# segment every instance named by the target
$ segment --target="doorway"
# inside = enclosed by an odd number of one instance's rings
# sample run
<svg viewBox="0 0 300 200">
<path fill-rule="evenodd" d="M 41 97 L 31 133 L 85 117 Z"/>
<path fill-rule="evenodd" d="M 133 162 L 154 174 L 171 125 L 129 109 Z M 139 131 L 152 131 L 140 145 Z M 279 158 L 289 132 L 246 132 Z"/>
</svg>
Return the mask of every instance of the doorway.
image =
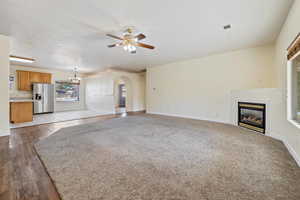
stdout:
<svg viewBox="0 0 300 200">
<path fill-rule="evenodd" d="M 125 108 L 126 106 L 126 89 L 125 84 L 120 84 L 119 87 L 119 108 Z"/>
<path fill-rule="evenodd" d="M 118 113 L 126 113 L 126 100 L 127 94 L 126 85 L 124 83 L 120 83 L 118 86 L 118 101 L 116 111 Z"/>
<path fill-rule="evenodd" d="M 132 86 L 131 81 L 128 77 L 124 76 L 119 76 L 121 77 L 116 77 L 116 79 L 114 81 L 114 99 L 115 109 L 115 113 L 122 114 L 126 114 L 126 113 L 131 111 L 132 109 Z"/>
</svg>

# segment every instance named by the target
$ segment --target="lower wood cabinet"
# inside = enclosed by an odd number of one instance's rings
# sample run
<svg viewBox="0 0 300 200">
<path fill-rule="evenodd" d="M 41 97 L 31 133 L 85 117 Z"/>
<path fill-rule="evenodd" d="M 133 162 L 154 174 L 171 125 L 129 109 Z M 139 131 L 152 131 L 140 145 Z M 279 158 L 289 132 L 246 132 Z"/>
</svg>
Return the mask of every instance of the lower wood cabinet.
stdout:
<svg viewBox="0 0 300 200">
<path fill-rule="evenodd" d="M 31 102 L 11 102 L 10 105 L 10 121 L 13 123 L 29 122 L 33 121 L 33 103 Z"/>
</svg>

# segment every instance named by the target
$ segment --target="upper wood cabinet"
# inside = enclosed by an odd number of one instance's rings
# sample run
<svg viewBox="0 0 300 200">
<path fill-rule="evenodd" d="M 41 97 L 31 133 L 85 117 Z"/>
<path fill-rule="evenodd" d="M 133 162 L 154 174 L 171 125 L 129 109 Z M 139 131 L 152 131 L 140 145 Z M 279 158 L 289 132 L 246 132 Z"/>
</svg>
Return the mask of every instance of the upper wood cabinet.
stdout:
<svg viewBox="0 0 300 200">
<path fill-rule="evenodd" d="M 17 70 L 18 82 L 18 90 L 31 91 L 32 89 L 31 85 L 33 84 L 31 83 L 46 83 L 51 84 L 51 80 L 52 76 L 50 73 L 43 73 L 37 72 L 25 71 Z"/>
<path fill-rule="evenodd" d="M 18 81 L 18 88 L 19 90 L 30 91 L 31 89 L 30 74 L 30 72 L 26 71 L 17 71 Z"/>
<path fill-rule="evenodd" d="M 47 73 L 40 73 L 40 81 L 43 83 L 49 83 L 50 85 L 51 81 L 51 77 L 52 78 L 51 74 Z"/>
<path fill-rule="evenodd" d="M 30 72 L 30 82 L 33 83 L 41 83 L 41 77 L 39 72 Z"/>
</svg>

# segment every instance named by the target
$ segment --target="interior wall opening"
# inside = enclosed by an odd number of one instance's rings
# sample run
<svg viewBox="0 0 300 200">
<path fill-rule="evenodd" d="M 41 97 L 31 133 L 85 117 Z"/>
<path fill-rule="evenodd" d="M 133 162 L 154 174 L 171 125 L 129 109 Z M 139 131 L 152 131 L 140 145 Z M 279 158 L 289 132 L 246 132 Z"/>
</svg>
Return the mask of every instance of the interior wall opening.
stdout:
<svg viewBox="0 0 300 200">
<path fill-rule="evenodd" d="M 120 113 L 125 113 L 126 111 L 126 87 L 125 83 L 120 83 L 118 86 L 118 97 L 117 112 Z"/>
<path fill-rule="evenodd" d="M 130 86 L 131 88 L 131 86 L 129 78 L 125 77 L 121 77 L 115 81 L 114 91 L 115 107 L 115 112 L 118 113 L 127 113 L 125 112 L 131 111 L 131 94 L 132 96 Z"/>
</svg>

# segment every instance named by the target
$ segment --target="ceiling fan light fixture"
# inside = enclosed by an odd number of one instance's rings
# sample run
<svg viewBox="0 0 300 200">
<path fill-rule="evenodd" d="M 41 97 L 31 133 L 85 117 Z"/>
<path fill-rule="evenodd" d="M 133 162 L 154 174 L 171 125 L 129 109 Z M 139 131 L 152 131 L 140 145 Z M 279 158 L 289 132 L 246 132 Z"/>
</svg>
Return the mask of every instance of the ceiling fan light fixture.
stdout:
<svg viewBox="0 0 300 200">
<path fill-rule="evenodd" d="M 136 48 L 137 49 L 134 45 L 130 44 L 127 44 L 123 46 L 123 49 L 126 51 L 131 53 L 136 52 Z"/>
<path fill-rule="evenodd" d="M 128 45 L 128 48 L 129 52 L 136 51 L 136 47 L 132 45 Z"/>
<path fill-rule="evenodd" d="M 106 34 L 108 37 L 113 38 L 119 40 L 123 41 L 122 42 L 118 44 L 118 43 L 116 44 L 108 45 L 108 48 L 110 48 L 118 46 L 122 46 L 125 51 L 132 53 L 136 53 L 137 47 L 140 47 L 149 49 L 153 49 L 156 47 L 147 44 L 141 43 L 140 40 L 142 40 L 146 38 L 146 36 L 145 35 L 141 33 L 137 35 L 132 35 L 133 31 L 130 27 L 123 32 L 123 37 L 116 36 L 111 34 Z"/>
</svg>

